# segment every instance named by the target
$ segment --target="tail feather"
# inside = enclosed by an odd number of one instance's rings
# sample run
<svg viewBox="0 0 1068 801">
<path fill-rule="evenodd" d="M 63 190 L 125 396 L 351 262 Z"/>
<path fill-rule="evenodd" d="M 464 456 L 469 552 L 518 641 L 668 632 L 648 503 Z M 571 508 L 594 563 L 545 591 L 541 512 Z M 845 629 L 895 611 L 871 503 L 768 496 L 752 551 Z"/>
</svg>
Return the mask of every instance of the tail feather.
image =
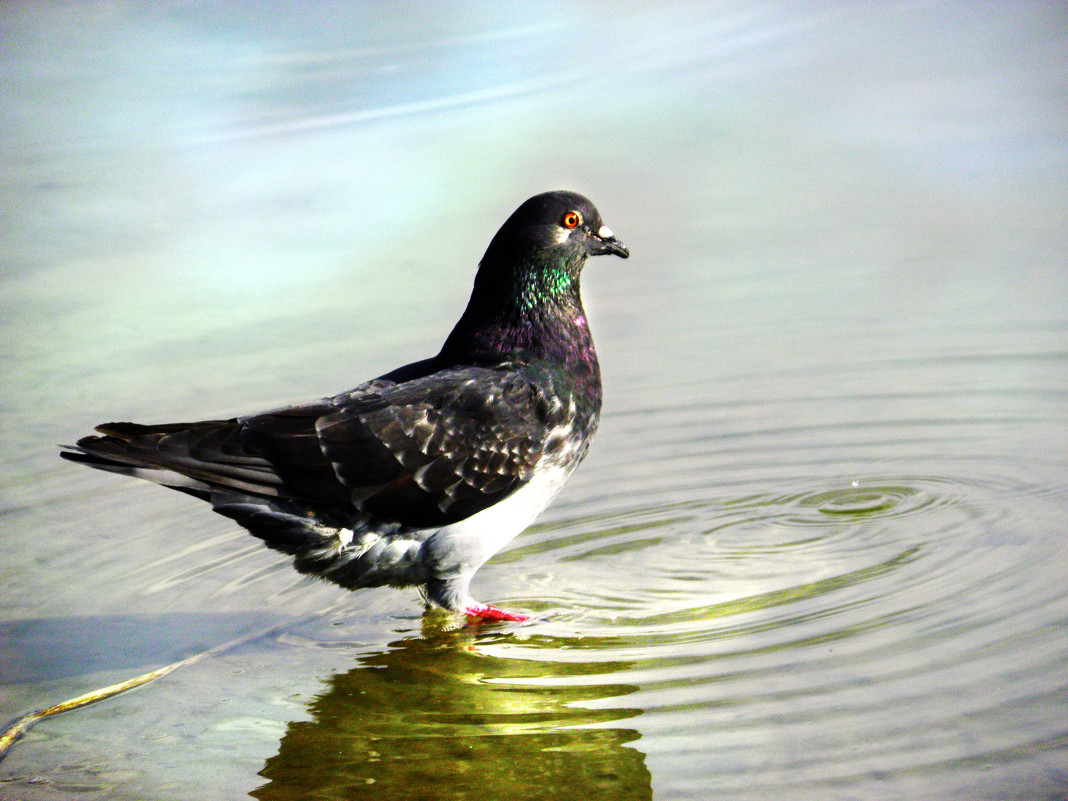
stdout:
<svg viewBox="0 0 1068 801">
<path fill-rule="evenodd" d="M 292 556 L 296 569 L 351 589 L 386 585 L 403 586 L 426 583 L 427 572 L 422 560 L 422 544 L 432 532 L 364 516 L 349 506 L 310 501 L 282 478 L 265 458 L 247 449 L 240 439 L 240 421 L 230 420 L 199 423 L 146 426 L 130 423 L 110 423 L 96 427 L 101 436 L 87 436 L 60 453 L 66 459 L 95 468 L 151 481 L 195 496 L 210 503 L 216 512 L 237 522 L 271 548 Z"/>
<path fill-rule="evenodd" d="M 284 480 L 264 457 L 246 451 L 240 439 L 240 424 L 236 419 L 195 423 L 147 426 L 126 422 L 104 424 L 96 428 L 103 436 L 84 437 L 60 454 L 66 459 L 100 469 L 135 477 L 178 489 L 207 489 L 215 487 L 269 497 L 284 495 Z"/>
</svg>

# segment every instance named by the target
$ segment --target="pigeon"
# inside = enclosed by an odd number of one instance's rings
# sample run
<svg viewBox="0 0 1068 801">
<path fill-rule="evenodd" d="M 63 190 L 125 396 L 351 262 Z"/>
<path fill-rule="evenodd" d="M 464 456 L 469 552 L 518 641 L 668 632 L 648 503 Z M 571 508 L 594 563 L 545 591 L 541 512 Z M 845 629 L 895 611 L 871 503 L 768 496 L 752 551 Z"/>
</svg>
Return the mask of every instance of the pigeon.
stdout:
<svg viewBox="0 0 1068 801">
<path fill-rule="evenodd" d="M 520 205 L 493 237 L 479 265 L 468 305 L 436 356 L 399 367 L 340 395 L 232 419 L 150 425 L 121 422 L 104 424 L 60 453 L 67 460 L 157 483 L 201 499 L 276 550 L 292 556 L 295 569 L 350 589 L 380 586 L 419 587 L 427 609 L 439 608 L 477 620 L 522 621 L 528 617 L 475 601 L 468 590 L 475 571 L 536 519 L 584 458 L 598 424 L 602 398 L 600 368 L 580 294 L 580 274 L 588 257 L 609 254 L 628 259 L 629 251 L 605 224 L 591 200 L 567 190 L 536 195 Z"/>
</svg>

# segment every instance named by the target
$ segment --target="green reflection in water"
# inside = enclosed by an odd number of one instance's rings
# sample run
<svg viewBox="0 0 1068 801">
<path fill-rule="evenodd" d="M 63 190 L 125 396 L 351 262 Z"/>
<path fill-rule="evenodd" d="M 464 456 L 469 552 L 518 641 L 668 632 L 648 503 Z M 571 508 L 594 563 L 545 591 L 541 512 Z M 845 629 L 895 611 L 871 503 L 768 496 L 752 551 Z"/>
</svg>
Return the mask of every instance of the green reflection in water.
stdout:
<svg viewBox="0 0 1068 801">
<path fill-rule="evenodd" d="M 477 643 L 491 644 L 500 635 L 463 632 L 439 632 L 393 643 L 388 651 L 363 658 L 358 667 L 330 679 L 328 689 L 309 705 L 313 720 L 290 723 L 279 750 L 260 773 L 269 781 L 251 794 L 258 799 L 318 798 L 463 799 L 542 798 L 651 799 L 650 775 L 641 752 L 627 745 L 640 737 L 636 730 L 607 725 L 639 715 L 640 709 L 587 709 L 590 703 L 635 692 L 631 685 L 563 686 L 554 679 L 619 671 L 619 663 L 557 663 L 483 656 Z"/>
<path fill-rule="evenodd" d="M 809 600 L 872 580 L 914 560 L 922 550 L 917 544 L 880 563 L 821 579 L 747 597 L 702 607 L 687 609 L 662 615 L 652 615 L 644 617 L 641 624 L 648 626 L 674 622 L 723 618 L 746 612 L 763 610 Z M 749 632 L 782 626 L 784 622 L 780 620 L 757 626 L 742 628 L 736 627 L 729 632 L 732 637 L 741 632 Z M 800 622 L 805 616 L 799 615 L 791 622 Z M 814 610 L 812 614 L 823 614 L 825 610 Z"/>
</svg>

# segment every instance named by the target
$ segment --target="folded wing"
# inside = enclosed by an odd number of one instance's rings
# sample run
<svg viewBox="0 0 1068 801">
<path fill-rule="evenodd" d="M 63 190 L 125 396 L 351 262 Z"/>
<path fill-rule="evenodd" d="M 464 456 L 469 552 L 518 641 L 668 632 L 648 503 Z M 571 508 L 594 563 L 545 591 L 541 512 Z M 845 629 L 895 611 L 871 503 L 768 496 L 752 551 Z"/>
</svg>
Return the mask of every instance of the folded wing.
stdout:
<svg viewBox="0 0 1068 801">
<path fill-rule="evenodd" d="M 336 397 L 244 418 L 149 426 L 116 422 L 97 427 L 102 436 L 85 437 L 64 457 L 96 467 L 145 478 L 209 500 L 220 492 L 289 501 L 331 525 L 345 525 L 346 518 L 369 516 L 411 527 L 439 526 L 462 520 L 498 502 L 529 480 L 550 436 L 554 409 L 544 388 L 503 370 L 469 367 L 440 371 L 401 383 L 378 379 Z"/>
</svg>

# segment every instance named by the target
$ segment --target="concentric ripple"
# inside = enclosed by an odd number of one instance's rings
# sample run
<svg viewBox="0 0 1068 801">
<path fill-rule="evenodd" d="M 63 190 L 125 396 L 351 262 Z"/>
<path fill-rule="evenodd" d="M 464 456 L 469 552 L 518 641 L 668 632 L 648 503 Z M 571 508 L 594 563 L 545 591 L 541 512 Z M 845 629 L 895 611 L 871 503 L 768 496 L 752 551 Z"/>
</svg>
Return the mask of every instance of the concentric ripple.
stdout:
<svg viewBox="0 0 1068 801">
<path fill-rule="evenodd" d="M 624 703 L 645 710 L 636 727 L 653 738 L 650 759 L 679 776 L 688 760 L 711 759 L 721 786 L 754 794 L 750 776 L 759 764 L 768 795 L 808 786 L 814 796 L 829 786 L 858 779 L 855 771 L 886 771 L 888 787 L 905 787 L 912 772 L 958 774 L 962 760 L 994 774 L 1012 775 L 1017 755 L 1056 741 L 1063 731 L 1063 702 L 1052 700 L 1063 685 L 1068 645 L 1054 633 L 1068 621 L 1068 591 L 1056 542 L 1065 493 L 1042 481 L 1045 464 L 1037 459 L 1026 472 L 1034 482 L 1006 478 L 1013 466 L 967 458 L 956 461 L 956 475 L 875 475 L 798 481 L 796 476 L 694 490 L 689 499 L 603 516 L 597 526 L 580 514 L 536 533 L 506 557 L 510 569 L 524 569 L 531 561 L 552 564 L 552 572 L 522 576 L 536 591 L 513 602 L 544 610 L 546 616 L 521 643 L 498 644 L 492 652 L 503 658 L 571 657 L 577 662 L 627 661 L 611 680 L 639 687 Z M 766 489 L 793 483 L 797 488 L 778 495 Z M 1042 525 L 1049 536 L 1020 536 Z M 867 755 L 857 760 L 856 744 L 863 743 Z"/>
<path fill-rule="evenodd" d="M 803 507 L 812 507 L 825 515 L 865 515 L 886 512 L 893 509 L 896 514 L 906 514 L 917 509 L 921 509 L 933 501 L 933 496 L 922 497 L 922 493 L 916 489 L 904 486 L 877 486 L 860 488 L 860 482 L 854 482 L 849 489 L 828 491 L 798 498 L 797 503 Z"/>
</svg>

